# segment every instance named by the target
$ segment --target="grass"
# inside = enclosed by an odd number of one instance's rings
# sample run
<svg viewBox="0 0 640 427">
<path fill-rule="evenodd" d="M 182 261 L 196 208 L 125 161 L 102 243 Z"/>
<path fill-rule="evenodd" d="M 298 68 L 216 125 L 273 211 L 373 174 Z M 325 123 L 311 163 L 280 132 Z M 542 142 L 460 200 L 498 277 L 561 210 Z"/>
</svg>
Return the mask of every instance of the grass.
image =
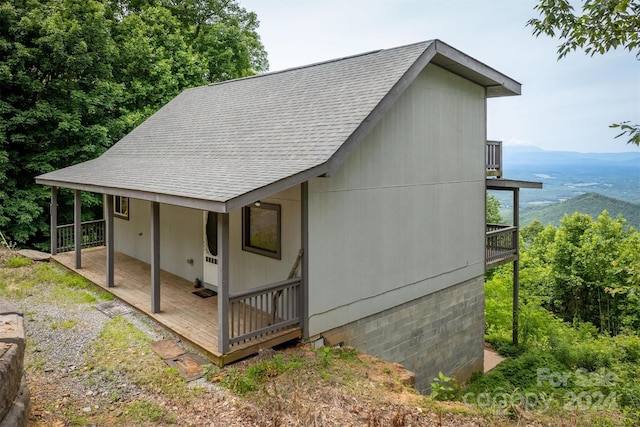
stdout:
<svg viewBox="0 0 640 427">
<path fill-rule="evenodd" d="M 26 266 L 33 264 L 33 260 L 19 256 L 13 256 L 7 259 L 4 264 L 4 268 L 18 268 Z"/>
<path fill-rule="evenodd" d="M 59 328 L 70 329 L 74 328 L 77 324 L 78 323 L 77 319 L 70 319 L 68 320 L 61 321 L 57 322 L 54 322 L 50 325 L 52 330 L 55 330 Z"/>
<path fill-rule="evenodd" d="M 195 388 L 188 388 L 184 386 L 185 382 L 176 369 L 167 366 L 149 347 L 150 338 L 123 317 L 118 316 L 106 322 L 97 340 L 92 343 L 85 355 L 85 366 L 93 374 L 109 378 L 117 378 L 124 374 L 135 384 L 147 390 L 159 393 L 173 399 L 187 399 L 201 394 L 202 390 Z"/>
<path fill-rule="evenodd" d="M 229 368 L 221 383 L 225 387 L 241 395 L 257 390 L 264 385 L 267 380 L 284 373 L 298 370 L 305 366 L 303 360 L 295 356 L 280 354 L 276 354 L 273 358 L 261 361 L 254 364 L 245 371 L 242 372 L 235 368 Z"/>
<path fill-rule="evenodd" d="M 176 419 L 175 415 L 171 414 L 166 411 L 157 403 L 147 400 L 137 400 L 128 404 L 122 415 L 128 420 L 138 423 L 148 422 L 157 423 L 163 422 L 166 423 L 175 423 Z"/>
</svg>

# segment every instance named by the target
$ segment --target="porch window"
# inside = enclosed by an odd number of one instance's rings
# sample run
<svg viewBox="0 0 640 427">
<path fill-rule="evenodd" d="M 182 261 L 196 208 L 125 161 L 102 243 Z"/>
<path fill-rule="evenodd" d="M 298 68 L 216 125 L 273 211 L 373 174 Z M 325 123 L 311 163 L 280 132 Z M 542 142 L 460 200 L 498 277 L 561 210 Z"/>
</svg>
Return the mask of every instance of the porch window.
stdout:
<svg viewBox="0 0 640 427">
<path fill-rule="evenodd" d="M 280 205 L 264 203 L 258 203 L 244 207 L 242 213 L 242 219 L 243 223 L 242 232 L 242 248 L 246 251 L 278 259 L 281 259 L 281 209 Z"/>
<path fill-rule="evenodd" d="M 121 196 L 114 196 L 114 216 L 117 217 L 128 220 L 129 218 L 129 198 Z"/>
</svg>

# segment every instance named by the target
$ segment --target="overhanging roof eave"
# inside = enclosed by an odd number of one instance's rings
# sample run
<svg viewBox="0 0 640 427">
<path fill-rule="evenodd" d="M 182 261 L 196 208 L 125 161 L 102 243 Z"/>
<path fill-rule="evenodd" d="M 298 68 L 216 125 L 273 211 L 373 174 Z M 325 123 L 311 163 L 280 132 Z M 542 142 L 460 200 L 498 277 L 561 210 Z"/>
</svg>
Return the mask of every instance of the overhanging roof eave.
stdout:
<svg viewBox="0 0 640 427">
<path fill-rule="evenodd" d="M 191 208 L 221 213 L 226 213 L 250 204 L 292 187 L 329 172 L 326 162 L 314 167 L 262 187 L 258 188 L 224 201 L 218 201 L 207 199 L 180 196 L 169 194 L 131 189 L 103 186 L 87 183 L 81 183 L 41 178 L 35 178 L 38 184 L 111 195 L 115 195 Z"/>
<path fill-rule="evenodd" d="M 486 88 L 486 97 L 516 96 L 521 94 L 521 84 L 515 80 L 487 65 L 471 57 L 439 40 L 436 40 L 435 44 L 437 53 L 430 62 L 453 73 L 461 76 Z"/>
<path fill-rule="evenodd" d="M 36 183 L 38 184 L 84 191 L 120 196 L 149 201 L 153 201 L 166 204 L 210 211 L 221 213 L 225 213 L 229 211 L 226 201 L 219 201 L 189 197 L 131 189 L 103 186 L 86 183 L 81 183 L 39 178 L 36 178 Z"/>
</svg>

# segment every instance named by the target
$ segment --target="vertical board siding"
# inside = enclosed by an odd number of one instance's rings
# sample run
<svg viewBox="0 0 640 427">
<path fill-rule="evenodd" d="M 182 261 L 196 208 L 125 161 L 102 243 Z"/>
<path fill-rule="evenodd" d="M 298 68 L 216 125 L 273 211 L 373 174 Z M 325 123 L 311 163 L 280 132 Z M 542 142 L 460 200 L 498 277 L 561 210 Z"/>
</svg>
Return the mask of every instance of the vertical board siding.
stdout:
<svg viewBox="0 0 640 427">
<path fill-rule="evenodd" d="M 203 250 L 204 246 L 203 215 L 201 210 L 187 208 L 163 204 L 161 208 L 160 218 L 161 222 L 161 233 L 162 269 L 193 282 L 196 278 L 203 279 Z M 188 263 L 187 260 L 192 260 L 193 264 Z"/>
<path fill-rule="evenodd" d="M 203 214 L 200 210 L 161 204 L 160 209 L 160 223 L 161 269 L 193 282 L 197 276 L 202 279 L 203 263 Z M 129 220 L 114 218 L 115 248 L 118 251 L 147 263 L 151 263 L 150 238 L 150 202 L 136 199 L 129 199 Z M 188 263 L 187 259 L 193 259 L 193 264 Z"/>
<path fill-rule="evenodd" d="M 114 241 L 115 251 L 119 252 L 140 260 L 148 264 L 151 262 L 151 255 L 149 242 L 150 238 L 150 214 L 150 202 L 136 199 L 129 199 L 129 220 L 116 217 L 114 219 Z"/>
<path fill-rule="evenodd" d="M 301 202 L 300 186 L 296 186 L 261 201 L 281 205 L 282 238 L 282 259 L 278 260 L 242 250 L 241 208 L 229 213 L 230 230 L 229 235 L 230 267 L 230 292 L 237 292 L 286 279 L 301 247 L 301 220 L 300 216 Z M 170 205 L 160 204 L 161 269 L 190 281 L 197 277 L 202 279 L 204 242 L 203 237 L 203 211 Z M 130 198 L 130 209 L 129 220 L 114 218 L 115 242 L 115 250 L 150 264 L 149 231 L 150 227 L 149 202 Z M 189 259 L 193 260 L 193 264 L 187 263 Z"/>
<path fill-rule="evenodd" d="M 380 122 L 332 177 L 311 179 L 309 186 L 309 276 L 310 334 L 319 333 L 484 274 L 485 101 L 483 88 L 431 64 L 425 69 Z"/>
</svg>

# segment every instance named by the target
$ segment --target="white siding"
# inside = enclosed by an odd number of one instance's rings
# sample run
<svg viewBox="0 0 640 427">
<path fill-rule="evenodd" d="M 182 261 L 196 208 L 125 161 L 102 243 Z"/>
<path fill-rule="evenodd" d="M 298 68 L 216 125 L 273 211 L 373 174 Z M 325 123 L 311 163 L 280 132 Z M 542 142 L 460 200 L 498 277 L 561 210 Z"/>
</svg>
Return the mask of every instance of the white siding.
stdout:
<svg viewBox="0 0 640 427">
<path fill-rule="evenodd" d="M 294 187 L 260 201 L 281 205 L 281 226 L 282 252 L 280 260 L 242 250 L 242 214 L 241 209 L 230 212 L 230 289 L 232 293 L 258 286 L 269 284 L 286 279 L 301 247 L 301 218 L 300 214 L 301 204 L 301 197 L 300 186 Z"/>
<path fill-rule="evenodd" d="M 169 205 L 160 204 L 160 268 L 191 281 L 197 277 L 202 279 L 203 257 L 203 213 L 199 210 Z M 151 250 L 150 221 L 150 202 L 130 198 L 130 212 L 129 221 L 114 217 L 115 250 L 149 263 Z M 188 263 L 187 259 L 193 259 L 193 264 Z"/>
<path fill-rule="evenodd" d="M 151 243 L 150 228 L 150 202 L 136 199 L 129 199 L 129 220 L 125 220 L 120 218 L 114 218 L 114 240 L 115 250 L 150 264 Z"/>
<path fill-rule="evenodd" d="M 367 137 L 332 177 L 311 179 L 309 187 L 309 310 L 311 335 L 345 324 L 483 274 L 484 270 L 484 208 L 485 186 L 484 156 L 485 134 L 485 100 L 483 88 L 430 64 L 414 82 Z"/>
</svg>

